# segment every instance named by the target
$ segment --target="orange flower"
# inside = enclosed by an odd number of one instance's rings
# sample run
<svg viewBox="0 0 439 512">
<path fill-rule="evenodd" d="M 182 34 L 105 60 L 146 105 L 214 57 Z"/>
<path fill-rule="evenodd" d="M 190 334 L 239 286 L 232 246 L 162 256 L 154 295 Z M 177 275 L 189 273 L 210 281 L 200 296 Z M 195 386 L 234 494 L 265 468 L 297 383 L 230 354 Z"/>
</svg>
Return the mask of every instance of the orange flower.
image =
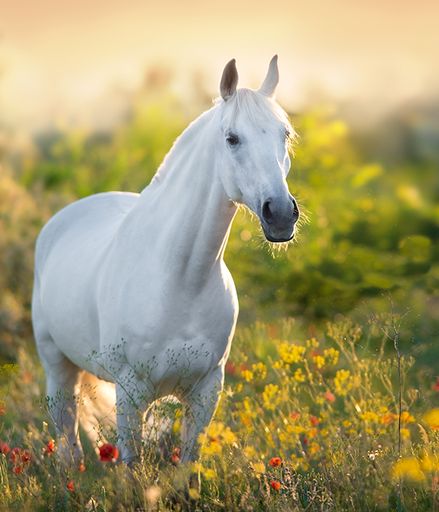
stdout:
<svg viewBox="0 0 439 512">
<path fill-rule="evenodd" d="M 82 463 L 80 463 L 78 468 L 79 472 L 85 472 L 86 470 L 86 466 Z"/>
<path fill-rule="evenodd" d="M 385 413 L 381 418 L 381 423 L 385 425 L 388 425 L 395 421 L 398 417 L 399 416 L 393 413 L 389 412 L 387 413 Z"/>
<path fill-rule="evenodd" d="M 281 483 L 278 481 L 274 480 L 270 482 L 270 484 L 271 488 L 277 491 L 279 491 L 281 488 Z"/>
<path fill-rule="evenodd" d="M 51 440 L 47 442 L 45 449 L 45 454 L 50 455 L 54 453 L 56 448 L 55 446 L 55 442 L 52 438 Z"/>
<path fill-rule="evenodd" d="M 295 411 L 290 414 L 290 418 L 294 421 L 298 420 L 300 417 L 300 413 L 296 411 Z"/>
<path fill-rule="evenodd" d="M 269 465 L 272 467 L 277 467 L 281 465 L 282 463 L 282 459 L 279 457 L 272 457 L 269 462 Z"/>
<path fill-rule="evenodd" d="M 73 492 L 75 491 L 75 487 L 74 482 L 75 481 L 72 480 L 68 481 L 68 482 L 66 486 L 68 490 L 68 491 Z"/>
<path fill-rule="evenodd" d="M 171 460 L 173 464 L 178 464 L 180 461 L 181 448 L 177 447 L 173 449 L 171 456 Z"/>
<path fill-rule="evenodd" d="M 336 396 L 329 390 L 327 390 L 324 394 L 324 398 L 329 402 L 333 403 L 336 399 Z"/>
<path fill-rule="evenodd" d="M 104 462 L 115 462 L 119 456 L 119 452 L 117 447 L 116 446 L 109 443 L 104 443 L 99 449 L 99 456 L 101 461 Z"/>
<path fill-rule="evenodd" d="M 10 452 L 10 448 L 8 444 L 3 442 L 0 442 L 0 453 L 6 455 Z"/>
</svg>

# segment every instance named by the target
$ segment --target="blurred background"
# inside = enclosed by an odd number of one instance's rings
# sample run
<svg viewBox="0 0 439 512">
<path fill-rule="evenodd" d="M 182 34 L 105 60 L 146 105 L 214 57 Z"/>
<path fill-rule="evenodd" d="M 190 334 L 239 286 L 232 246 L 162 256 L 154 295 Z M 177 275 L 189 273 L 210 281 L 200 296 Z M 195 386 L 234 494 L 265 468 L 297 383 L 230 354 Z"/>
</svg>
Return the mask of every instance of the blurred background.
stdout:
<svg viewBox="0 0 439 512">
<path fill-rule="evenodd" d="M 416 355 L 418 363 L 438 373 L 439 359 L 439 199 L 439 74 L 437 63 L 439 5 L 432 0 L 362 1 L 275 0 L 270 2 L 189 0 L 181 2 L 55 0 L 0 0 L 0 361 L 13 361 L 18 346 L 31 346 L 30 310 L 34 240 L 45 221 L 65 204 L 89 194 L 117 189 L 139 191 L 146 186 L 177 135 L 198 115 L 213 104 L 224 63 L 235 56 L 242 86 L 258 88 L 273 54 L 278 53 L 281 77 L 277 100 L 288 111 L 299 135 L 288 183 L 306 216 L 297 243 L 284 252 L 272 252 L 261 236 L 259 226 L 242 210 L 236 219 L 225 259 L 235 279 L 241 304 L 240 327 L 259 320 L 275 325 L 281 318 L 294 317 L 298 327 L 310 335 L 318 334 L 325 323 L 346 316 L 360 323 L 394 308 L 404 315 L 401 341 L 406 352 Z"/>
</svg>

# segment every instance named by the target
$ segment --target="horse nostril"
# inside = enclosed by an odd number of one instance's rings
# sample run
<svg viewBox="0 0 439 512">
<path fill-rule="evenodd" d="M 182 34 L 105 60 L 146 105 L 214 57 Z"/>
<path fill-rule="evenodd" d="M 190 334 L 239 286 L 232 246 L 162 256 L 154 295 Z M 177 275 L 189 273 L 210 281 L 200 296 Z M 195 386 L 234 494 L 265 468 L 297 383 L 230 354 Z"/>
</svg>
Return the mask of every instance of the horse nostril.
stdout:
<svg viewBox="0 0 439 512">
<path fill-rule="evenodd" d="M 273 219 L 273 214 L 270 208 L 270 201 L 268 200 L 263 204 L 262 211 L 262 215 L 264 219 L 267 223 L 271 223 Z"/>
<path fill-rule="evenodd" d="M 290 199 L 293 205 L 293 214 L 294 222 L 296 222 L 298 220 L 300 212 L 296 201 L 294 197 L 290 195 Z"/>
</svg>

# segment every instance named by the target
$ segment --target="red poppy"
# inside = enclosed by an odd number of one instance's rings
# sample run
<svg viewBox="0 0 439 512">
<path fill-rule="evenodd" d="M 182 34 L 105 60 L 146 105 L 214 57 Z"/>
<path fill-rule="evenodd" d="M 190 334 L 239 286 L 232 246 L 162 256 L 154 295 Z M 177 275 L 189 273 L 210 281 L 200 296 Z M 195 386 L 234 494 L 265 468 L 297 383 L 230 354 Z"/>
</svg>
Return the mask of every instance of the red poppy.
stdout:
<svg viewBox="0 0 439 512">
<path fill-rule="evenodd" d="M 270 482 L 270 484 L 271 488 L 277 491 L 279 491 L 281 487 L 281 483 L 278 481 L 274 480 Z"/>
<path fill-rule="evenodd" d="M 99 456 L 101 461 L 104 462 L 115 462 L 119 456 L 119 452 L 117 447 L 116 446 L 109 443 L 104 443 L 99 449 Z"/>
<path fill-rule="evenodd" d="M 439 377 L 436 377 L 436 382 L 433 384 L 432 389 L 435 391 L 439 392 Z"/>
<path fill-rule="evenodd" d="M 290 414 L 290 418 L 294 421 L 298 420 L 300 417 L 300 413 L 296 411 L 295 411 L 291 413 Z"/>
<path fill-rule="evenodd" d="M 310 422 L 312 426 L 317 426 L 320 422 L 319 418 L 315 416 L 311 415 L 309 419 L 310 419 Z"/>
<path fill-rule="evenodd" d="M 13 464 L 14 463 L 18 462 L 19 459 L 21 454 L 21 449 L 18 447 L 16 447 L 12 449 L 10 453 L 10 460 Z"/>
<path fill-rule="evenodd" d="M 235 375 L 237 370 L 236 365 L 231 361 L 227 361 L 226 365 L 225 366 L 225 373 L 229 375 Z"/>
<path fill-rule="evenodd" d="M 74 482 L 75 481 L 71 480 L 69 481 L 68 482 L 66 486 L 67 488 L 70 492 L 74 492 L 75 491 L 75 487 Z"/>
<path fill-rule="evenodd" d="M 269 465 L 272 467 L 277 467 L 281 465 L 282 463 L 282 459 L 279 457 L 272 457 L 269 462 Z"/>
<path fill-rule="evenodd" d="M 324 398 L 329 402 L 333 403 L 336 399 L 335 395 L 329 390 L 327 390 L 324 394 Z"/>
<path fill-rule="evenodd" d="M 180 458 L 181 450 L 179 447 L 175 447 L 177 448 L 174 448 L 171 455 L 171 459 L 172 463 L 177 464 L 180 462 Z"/>
<path fill-rule="evenodd" d="M 56 448 L 55 446 L 55 442 L 52 438 L 51 440 L 47 442 L 45 449 L 45 453 L 48 455 L 50 455 L 54 453 Z"/>
<path fill-rule="evenodd" d="M 11 450 L 8 444 L 3 442 L 0 442 L 0 453 L 7 455 L 10 451 Z"/>
<path fill-rule="evenodd" d="M 21 461 L 24 463 L 30 463 L 31 457 L 31 453 L 27 450 L 23 450 L 21 453 Z"/>
<path fill-rule="evenodd" d="M 14 474 L 18 474 L 22 473 L 23 469 L 23 466 L 21 465 L 17 465 L 15 466 L 14 466 L 12 470 Z"/>
<path fill-rule="evenodd" d="M 78 468 L 79 472 L 85 472 L 86 470 L 86 466 L 82 463 L 80 463 Z"/>
</svg>

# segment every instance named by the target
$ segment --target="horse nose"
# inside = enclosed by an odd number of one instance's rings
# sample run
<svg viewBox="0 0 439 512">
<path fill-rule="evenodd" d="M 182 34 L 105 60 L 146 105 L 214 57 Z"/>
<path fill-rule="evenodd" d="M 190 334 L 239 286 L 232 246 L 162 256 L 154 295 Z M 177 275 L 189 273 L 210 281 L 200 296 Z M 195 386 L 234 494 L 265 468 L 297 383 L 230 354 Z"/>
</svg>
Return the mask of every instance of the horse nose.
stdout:
<svg viewBox="0 0 439 512">
<path fill-rule="evenodd" d="M 290 194 L 289 198 L 292 203 L 293 207 L 293 220 L 294 224 L 298 219 L 300 214 L 300 210 L 299 210 L 297 202 L 294 197 Z"/>
<path fill-rule="evenodd" d="M 263 202 L 262 211 L 262 216 L 264 221 L 268 224 L 273 224 L 277 216 L 285 216 L 285 212 L 281 211 L 281 208 L 276 208 L 276 205 L 273 203 L 271 198 Z M 290 193 L 289 199 L 292 204 L 292 210 L 291 214 L 293 223 L 296 223 L 298 219 L 300 214 L 297 202 L 294 197 Z"/>
<path fill-rule="evenodd" d="M 267 224 L 271 224 L 273 221 L 273 213 L 271 205 L 271 199 L 270 199 L 266 201 L 265 201 L 262 207 L 262 215 L 264 220 Z"/>
</svg>

